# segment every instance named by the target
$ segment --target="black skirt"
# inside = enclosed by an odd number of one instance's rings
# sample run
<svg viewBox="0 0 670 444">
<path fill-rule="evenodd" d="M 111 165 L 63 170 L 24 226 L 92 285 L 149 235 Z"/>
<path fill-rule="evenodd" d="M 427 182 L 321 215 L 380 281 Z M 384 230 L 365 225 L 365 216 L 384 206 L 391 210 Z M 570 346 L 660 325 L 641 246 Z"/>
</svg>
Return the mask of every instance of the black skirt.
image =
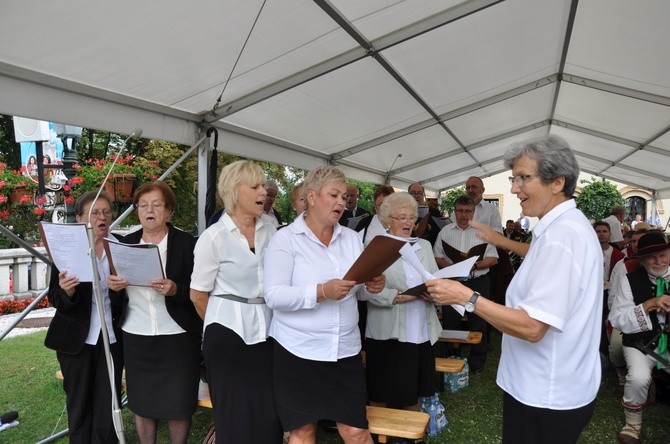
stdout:
<svg viewBox="0 0 670 444">
<path fill-rule="evenodd" d="M 131 411 L 140 416 L 155 419 L 189 419 L 196 410 L 200 371 L 200 356 L 201 344 L 200 335 L 192 333 L 184 333 L 173 335 L 145 336 L 123 332 L 123 343 L 128 399 L 128 405 Z"/>
<path fill-rule="evenodd" d="M 335 362 L 314 361 L 297 357 L 288 351 L 275 341 L 274 368 L 275 398 L 280 419 L 285 430 L 293 430 L 322 419 L 330 420 L 363 429 L 367 429 L 366 405 L 367 399 L 365 387 L 364 371 L 360 355 L 341 359 Z"/>
<path fill-rule="evenodd" d="M 435 357 L 433 348 L 428 341 L 421 344 L 406 343 L 395 340 L 377 340 L 366 338 L 366 373 L 369 399 L 374 402 L 383 403 L 392 408 L 401 408 L 416 404 L 419 397 L 431 396 L 436 392 L 436 386 Z"/>
<path fill-rule="evenodd" d="M 271 340 L 255 344 L 246 344 L 238 334 L 226 327 L 213 322 L 206 327 L 204 336 L 203 347 L 207 375 L 212 403 L 217 444 L 229 443 L 234 444 L 248 443 L 271 444 L 281 444 L 283 431 L 276 411 L 273 390 L 273 349 Z"/>
</svg>

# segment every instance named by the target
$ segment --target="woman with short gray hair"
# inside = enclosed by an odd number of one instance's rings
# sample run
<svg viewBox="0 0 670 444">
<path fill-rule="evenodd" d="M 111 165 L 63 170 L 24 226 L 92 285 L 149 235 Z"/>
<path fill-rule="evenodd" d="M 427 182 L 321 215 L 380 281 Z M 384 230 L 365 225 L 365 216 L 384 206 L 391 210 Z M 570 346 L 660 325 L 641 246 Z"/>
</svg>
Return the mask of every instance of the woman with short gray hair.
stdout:
<svg viewBox="0 0 670 444">
<path fill-rule="evenodd" d="M 418 297 L 402 293 L 406 290 L 422 283 L 422 277 L 404 258 L 400 258 L 384 272 L 386 280 L 385 288 L 380 293 L 363 295 L 361 299 L 368 301 L 368 317 L 365 331 L 366 343 L 366 371 L 368 394 L 371 404 L 409 410 L 419 410 L 418 397 L 432 396 L 436 390 L 435 377 L 435 357 L 432 345 L 437 341 L 441 330 L 435 307 L 432 303 Z M 388 228 L 391 235 L 409 241 L 418 213 L 417 201 L 407 192 L 392 193 L 384 199 L 379 212 L 380 221 Z M 413 247 L 424 268 L 434 274 L 438 269 L 430 243 L 423 239 L 416 239 Z"/>
<path fill-rule="evenodd" d="M 506 165 L 512 168 L 511 191 L 519 197 L 524 215 L 541 218 L 533 231 L 533 239 L 523 263 L 508 286 L 505 307 L 455 281 L 449 280 L 428 280 L 427 286 L 433 301 L 442 304 L 461 304 L 469 312 L 475 313 L 503 333 L 502 352 L 496 381 L 503 390 L 503 443 L 570 443 L 576 441 L 593 414 L 601 377 L 599 346 L 602 313 L 603 281 L 602 253 L 593 228 L 571 198 L 579 171 L 575 157 L 565 141 L 555 136 L 511 148 L 504 156 Z M 470 222 L 486 241 L 504 247 L 510 240 L 477 222 Z"/>
</svg>

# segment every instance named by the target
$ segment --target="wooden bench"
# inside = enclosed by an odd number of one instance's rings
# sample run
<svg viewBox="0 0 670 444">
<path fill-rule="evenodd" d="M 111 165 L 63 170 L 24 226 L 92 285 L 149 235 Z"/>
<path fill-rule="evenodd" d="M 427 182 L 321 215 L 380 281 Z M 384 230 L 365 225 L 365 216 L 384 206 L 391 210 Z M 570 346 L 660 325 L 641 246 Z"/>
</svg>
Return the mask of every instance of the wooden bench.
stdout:
<svg viewBox="0 0 670 444">
<path fill-rule="evenodd" d="M 465 339 L 450 337 L 449 330 L 443 330 L 438 340 L 440 342 L 445 342 L 455 344 L 480 344 L 482 340 L 482 332 L 470 331 Z"/>
<path fill-rule="evenodd" d="M 465 365 L 465 361 L 461 359 L 449 358 L 442 358 L 436 357 L 435 362 L 436 372 L 441 373 L 458 373 L 462 371 Z M 438 379 L 437 388 L 440 392 L 444 392 L 444 378 L 441 374 Z"/>
<path fill-rule="evenodd" d="M 437 357 L 435 360 L 435 367 L 437 372 L 444 373 L 458 373 L 462 371 L 464 367 L 465 361 L 461 359 L 451 358 L 441 358 Z"/>
<path fill-rule="evenodd" d="M 379 443 L 386 443 L 389 437 L 394 437 L 419 440 L 424 438 L 429 421 L 429 415 L 422 412 L 410 411 L 368 406 L 367 409 L 367 416 L 370 433 L 377 435 Z M 198 405 L 201 407 L 212 408 L 211 400 L 209 396 L 208 385 L 201 381 L 198 396 Z"/>
</svg>

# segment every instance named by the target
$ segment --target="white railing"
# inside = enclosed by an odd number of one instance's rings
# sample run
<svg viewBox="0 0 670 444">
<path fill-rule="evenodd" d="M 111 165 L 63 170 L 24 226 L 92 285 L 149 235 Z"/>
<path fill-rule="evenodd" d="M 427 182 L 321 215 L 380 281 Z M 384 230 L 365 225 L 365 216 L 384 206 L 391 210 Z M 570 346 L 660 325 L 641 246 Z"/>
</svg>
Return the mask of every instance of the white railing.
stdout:
<svg viewBox="0 0 670 444">
<path fill-rule="evenodd" d="M 16 248 L 14 249 L 0 249 L 0 300 L 8 299 L 13 300 L 20 300 L 39 295 L 48 285 L 49 266 L 26 250 L 22 248 Z M 46 248 L 38 247 L 34 249 L 47 256 Z"/>
</svg>

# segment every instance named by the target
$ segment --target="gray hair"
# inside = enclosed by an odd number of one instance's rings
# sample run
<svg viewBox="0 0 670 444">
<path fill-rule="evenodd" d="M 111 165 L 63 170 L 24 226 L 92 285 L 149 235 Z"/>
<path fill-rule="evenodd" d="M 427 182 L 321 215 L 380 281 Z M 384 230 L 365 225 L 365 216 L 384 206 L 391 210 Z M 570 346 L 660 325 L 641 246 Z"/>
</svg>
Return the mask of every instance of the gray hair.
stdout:
<svg viewBox="0 0 670 444">
<path fill-rule="evenodd" d="M 307 192 L 311 190 L 319 194 L 322 188 L 326 183 L 335 181 L 336 182 L 342 182 L 346 183 L 346 177 L 342 171 L 335 167 L 331 166 L 319 166 L 309 172 L 303 183 L 303 193 L 306 197 Z"/>
<path fill-rule="evenodd" d="M 389 227 L 389 220 L 393 211 L 403 208 L 410 208 L 416 217 L 418 214 L 418 205 L 415 199 L 408 192 L 396 192 L 385 197 L 380 208 L 378 216 L 381 222 L 385 227 Z"/>
<path fill-rule="evenodd" d="M 278 191 L 279 191 L 279 188 L 277 184 L 274 180 L 266 180 L 265 185 L 265 190 L 274 189 Z"/>
<path fill-rule="evenodd" d="M 573 195 L 576 188 L 579 174 L 579 166 L 573 152 L 572 151 L 565 140 L 557 136 L 549 136 L 549 137 L 535 140 L 522 144 L 511 147 L 503 156 L 504 164 L 507 168 L 512 169 L 516 161 L 522 156 L 526 156 L 536 161 L 538 166 L 538 176 L 545 182 L 549 182 L 560 177 L 565 177 L 565 183 L 562 191 L 565 196 L 569 198 Z"/>
</svg>

